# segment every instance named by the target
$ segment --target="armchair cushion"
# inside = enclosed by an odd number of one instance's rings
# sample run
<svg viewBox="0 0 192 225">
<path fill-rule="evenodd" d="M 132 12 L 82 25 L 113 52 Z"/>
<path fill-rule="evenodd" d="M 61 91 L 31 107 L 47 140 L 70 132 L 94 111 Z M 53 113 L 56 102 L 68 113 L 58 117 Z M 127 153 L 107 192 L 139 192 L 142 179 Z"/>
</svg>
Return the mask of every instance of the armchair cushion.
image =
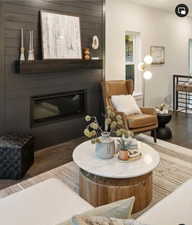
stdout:
<svg viewBox="0 0 192 225">
<path fill-rule="evenodd" d="M 130 129 L 134 129 L 147 127 L 152 126 L 157 124 L 157 117 L 156 115 L 144 114 L 131 114 L 133 115 L 128 115 L 127 118 L 128 122 L 128 126 Z"/>
<path fill-rule="evenodd" d="M 114 107 L 118 112 L 122 112 L 126 114 L 126 115 L 137 114 L 135 113 L 140 114 L 142 113 L 135 100 L 133 96 L 129 95 L 115 95 L 111 96 L 111 101 Z"/>
<path fill-rule="evenodd" d="M 142 108 L 144 107 L 140 108 L 142 112 L 142 113 L 146 114 L 157 115 L 157 111 L 153 108 Z"/>
</svg>

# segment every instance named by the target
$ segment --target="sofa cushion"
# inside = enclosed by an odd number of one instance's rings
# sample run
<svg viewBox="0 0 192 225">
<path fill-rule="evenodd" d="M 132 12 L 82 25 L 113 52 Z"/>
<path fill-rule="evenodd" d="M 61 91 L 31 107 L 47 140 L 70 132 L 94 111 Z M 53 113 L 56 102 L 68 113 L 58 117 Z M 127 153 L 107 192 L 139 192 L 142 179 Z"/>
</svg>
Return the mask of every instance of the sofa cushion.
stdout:
<svg viewBox="0 0 192 225">
<path fill-rule="evenodd" d="M 107 204 L 94 209 L 92 209 L 86 212 L 81 214 L 81 215 L 88 216 L 102 216 L 113 217 L 122 219 L 126 219 L 131 217 L 131 215 L 135 200 L 135 197 L 130 197 L 132 198 L 117 201 L 112 203 Z"/>
<path fill-rule="evenodd" d="M 22 191 L 9 196 L 0 200 L 1 224 L 4 225 L 53 225 L 58 224 L 65 220 L 67 220 L 73 216 L 84 212 L 93 208 L 90 204 L 85 201 L 60 181 L 56 179 L 50 179 L 45 181 L 28 188 Z"/>
<path fill-rule="evenodd" d="M 118 112 L 122 112 L 128 115 L 136 113 L 141 113 L 141 111 L 136 102 L 133 96 L 129 95 L 114 95 L 111 97 L 111 101 L 114 107 Z"/>
<path fill-rule="evenodd" d="M 152 125 L 156 125 L 157 120 L 156 115 L 142 114 L 131 114 L 133 115 L 128 115 L 127 118 L 129 126 L 129 128 L 133 129 L 145 127 L 152 126 Z"/>
<path fill-rule="evenodd" d="M 109 204 L 104 205 L 94 209 L 89 210 L 83 213 L 81 213 L 81 216 L 101 216 L 118 218 L 123 219 L 127 219 L 131 217 L 131 215 L 135 200 L 135 197 L 130 197 L 132 198 L 117 201 Z M 71 225 L 71 219 L 69 220 L 64 222 L 58 225 Z"/>
<path fill-rule="evenodd" d="M 169 195 L 164 199 L 162 200 L 150 209 L 140 217 L 138 219 L 139 222 L 145 223 L 151 225 L 175 225 L 182 224 L 191 225 L 192 223 L 192 212 L 191 214 L 192 208 L 192 180 L 189 180 L 178 188 L 177 190 Z"/>
<path fill-rule="evenodd" d="M 72 222 L 73 225 L 142 225 L 141 223 L 132 219 L 121 219 L 106 217 L 98 217 L 94 216 L 90 217 L 84 216 L 75 216 L 77 217 L 73 217 Z"/>
</svg>

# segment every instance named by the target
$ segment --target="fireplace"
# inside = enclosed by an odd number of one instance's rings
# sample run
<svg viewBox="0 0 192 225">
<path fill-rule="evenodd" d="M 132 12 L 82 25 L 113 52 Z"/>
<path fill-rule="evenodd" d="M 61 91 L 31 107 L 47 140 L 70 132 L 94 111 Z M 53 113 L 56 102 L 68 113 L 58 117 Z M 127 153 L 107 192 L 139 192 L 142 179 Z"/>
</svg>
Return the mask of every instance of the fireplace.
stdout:
<svg viewBox="0 0 192 225">
<path fill-rule="evenodd" d="M 81 117 L 85 115 L 87 110 L 87 94 L 86 90 L 81 90 L 77 91 L 52 94 L 40 96 L 36 96 L 31 98 L 31 127 L 33 127 L 39 125 L 56 122 L 60 120 L 64 120 L 73 118 L 74 117 Z"/>
</svg>

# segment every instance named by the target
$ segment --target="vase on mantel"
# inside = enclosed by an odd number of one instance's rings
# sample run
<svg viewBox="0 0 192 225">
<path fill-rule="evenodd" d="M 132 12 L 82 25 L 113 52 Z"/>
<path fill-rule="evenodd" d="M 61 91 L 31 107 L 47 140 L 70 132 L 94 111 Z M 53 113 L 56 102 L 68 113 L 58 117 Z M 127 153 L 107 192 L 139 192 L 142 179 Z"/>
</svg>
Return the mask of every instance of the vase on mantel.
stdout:
<svg viewBox="0 0 192 225">
<path fill-rule="evenodd" d="M 98 158 L 105 159 L 110 159 L 114 157 L 115 153 L 115 143 L 113 139 L 113 138 L 110 137 L 110 132 L 102 132 L 101 135 L 100 139 L 99 137 L 100 142 L 98 143 L 96 143 L 96 147 L 95 152 L 96 150 L 96 155 Z"/>
</svg>

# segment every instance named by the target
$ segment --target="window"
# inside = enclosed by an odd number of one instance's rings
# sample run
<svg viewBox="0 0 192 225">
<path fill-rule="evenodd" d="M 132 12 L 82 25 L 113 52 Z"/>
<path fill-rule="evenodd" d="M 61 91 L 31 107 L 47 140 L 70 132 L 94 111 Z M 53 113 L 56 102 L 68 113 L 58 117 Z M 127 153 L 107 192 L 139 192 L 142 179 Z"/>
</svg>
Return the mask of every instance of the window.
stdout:
<svg viewBox="0 0 192 225">
<path fill-rule="evenodd" d="M 135 77 L 135 67 L 136 69 L 135 60 L 135 35 L 131 34 L 126 34 L 125 37 L 126 54 L 126 80 L 131 79 L 134 81 Z"/>
<path fill-rule="evenodd" d="M 140 73 L 138 70 L 138 65 L 141 61 L 141 42 L 140 33 L 132 32 L 126 32 L 125 35 L 125 78 L 126 80 L 131 79 L 134 81 L 134 89 L 135 93 L 137 93 L 141 94 L 142 92 L 142 78 Z"/>
</svg>

